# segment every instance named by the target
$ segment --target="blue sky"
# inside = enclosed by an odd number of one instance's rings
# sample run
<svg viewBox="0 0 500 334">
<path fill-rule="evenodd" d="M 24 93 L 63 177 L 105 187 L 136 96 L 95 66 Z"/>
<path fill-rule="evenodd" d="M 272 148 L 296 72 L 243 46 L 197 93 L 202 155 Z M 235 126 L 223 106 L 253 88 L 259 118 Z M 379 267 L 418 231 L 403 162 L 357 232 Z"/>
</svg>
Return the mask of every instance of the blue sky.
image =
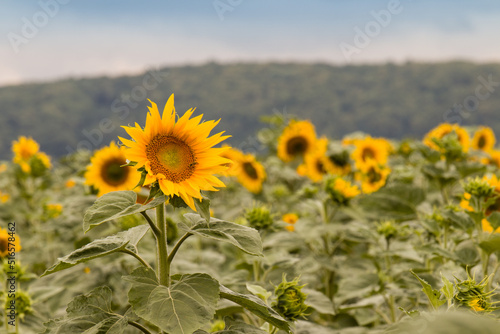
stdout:
<svg viewBox="0 0 500 334">
<path fill-rule="evenodd" d="M 0 0 L 0 85 L 49 80 L 71 76 L 84 76 L 134 74 L 146 69 L 169 65 L 200 64 L 210 61 L 227 62 L 275 61 L 312 62 L 318 61 L 335 64 L 346 64 L 418 61 L 432 62 L 459 59 L 480 62 L 500 61 L 500 1 L 494 0 L 465 1 L 393 0 L 329 0 L 179 0 L 175 1 L 103 0 Z M 28 29 L 31 24 L 35 31 Z"/>
</svg>

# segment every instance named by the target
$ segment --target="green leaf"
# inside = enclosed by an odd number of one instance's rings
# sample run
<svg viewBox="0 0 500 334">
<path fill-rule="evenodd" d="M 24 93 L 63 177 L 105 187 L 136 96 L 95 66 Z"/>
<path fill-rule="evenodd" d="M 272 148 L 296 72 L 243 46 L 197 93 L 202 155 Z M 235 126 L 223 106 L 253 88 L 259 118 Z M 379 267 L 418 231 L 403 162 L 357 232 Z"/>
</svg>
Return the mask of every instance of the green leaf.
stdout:
<svg viewBox="0 0 500 334">
<path fill-rule="evenodd" d="M 325 295 L 319 291 L 308 289 L 301 290 L 307 295 L 306 304 L 318 312 L 322 314 L 326 314 L 335 315 L 335 313 L 332 301 Z"/>
<path fill-rule="evenodd" d="M 487 217 L 487 220 L 491 225 L 493 229 L 493 231 L 500 227 L 500 212 L 496 211 L 492 213 Z"/>
<path fill-rule="evenodd" d="M 201 200 L 194 198 L 194 204 L 197 211 L 202 218 L 204 218 L 207 223 L 210 223 L 211 216 L 210 215 L 210 200 L 206 198 L 202 198 Z"/>
<path fill-rule="evenodd" d="M 129 300 L 135 313 L 139 316 L 171 334 L 183 334 L 192 333 L 207 324 L 213 317 L 219 297 L 219 283 L 207 274 L 195 274 L 179 276 L 177 281 L 173 281 L 170 287 L 160 285 L 154 271 L 148 268 L 141 267 L 133 271 L 131 275 L 123 278 L 133 284 L 128 294 Z"/>
<path fill-rule="evenodd" d="M 242 294 L 235 292 L 220 284 L 220 294 L 221 298 L 227 299 L 243 307 L 256 315 L 270 324 L 274 326 L 284 330 L 289 333 L 291 330 L 290 323 L 285 320 L 284 318 L 271 308 L 266 305 L 261 299 L 257 297 L 252 295 Z"/>
<path fill-rule="evenodd" d="M 466 213 L 464 212 L 458 212 L 451 210 L 446 210 L 442 212 L 443 217 L 447 219 L 456 227 L 468 233 L 470 233 L 474 230 L 475 226 L 475 224 L 471 217 Z"/>
<path fill-rule="evenodd" d="M 218 331 L 212 334 L 268 334 L 268 332 L 254 326 L 239 321 L 235 321 L 229 318 L 225 318 L 225 329 L 221 331 Z"/>
<path fill-rule="evenodd" d="M 57 334 L 72 333 L 95 334 L 119 334 L 123 333 L 128 325 L 127 318 L 111 312 L 111 290 L 107 287 L 97 287 L 88 294 L 75 297 L 69 304 L 67 308 L 67 315 L 63 318 L 50 321 L 44 324 L 46 328 L 44 334 Z"/>
<path fill-rule="evenodd" d="M 41 277 L 66 269 L 87 261 L 114 253 L 126 250 L 137 253 L 137 244 L 143 237 L 149 229 L 149 225 L 139 225 L 141 226 L 133 227 L 126 231 L 120 232 L 115 235 L 96 240 L 82 247 L 63 257 L 58 259 L 58 262 L 44 272 Z"/>
<path fill-rule="evenodd" d="M 267 291 L 267 290 L 260 286 L 247 283 L 246 282 L 246 286 L 249 292 L 250 292 L 254 295 L 258 296 L 260 298 L 267 304 L 267 300 L 272 296 L 272 292 Z"/>
<path fill-rule="evenodd" d="M 441 273 L 441 278 L 444 285 L 443 286 L 440 291 L 441 291 L 444 296 L 445 296 L 447 300 L 449 300 L 453 299 L 454 295 L 454 288 L 452 283 Z"/>
<path fill-rule="evenodd" d="M 421 284 L 423 288 L 422 290 L 427 296 L 433 308 L 436 310 L 447 301 L 445 300 L 440 300 L 441 294 L 441 292 L 432 288 L 431 285 L 421 278 L 411 270 L 409 271 L 418 279 Z"/>
<path fill-rule="evenodd" d="M 257 230 L 249 227 L 213 218 L 208 223 L 197 214 L 192 214 L 190 213 L 183 216 L 194 224 L 190 227 L 189 227 L 184 224 L 179 224 L 179 228 L 187 232 L 203 237 L 224 242 L 227 242 L 237 247 L 243 251 L 251 255 L 262 256 L 262 244 L 260 236 Z"/>
<path fill-rule="evenodd" d="M 483 241 L 479 244 L 480 248 L 484 250 L 487 254 L 490 254 L 494 252 L 500 251 L 500 234 L 491 234 L 487 240 Z"/>
<path fill-rule="evenodd" d="M 114 191 L 106 194 L 98 198 L 95 202 L 85 213 L 83 223 L 84 232 L 87 232 L 91 229 L 105 222 L 126 216 L 139 213 L 153 208 L 166 201 L 165 196 L 160 196 L 149 203 L 145 205 L 136 203 L 137 195 L 134 191 Z"/>
</svg>

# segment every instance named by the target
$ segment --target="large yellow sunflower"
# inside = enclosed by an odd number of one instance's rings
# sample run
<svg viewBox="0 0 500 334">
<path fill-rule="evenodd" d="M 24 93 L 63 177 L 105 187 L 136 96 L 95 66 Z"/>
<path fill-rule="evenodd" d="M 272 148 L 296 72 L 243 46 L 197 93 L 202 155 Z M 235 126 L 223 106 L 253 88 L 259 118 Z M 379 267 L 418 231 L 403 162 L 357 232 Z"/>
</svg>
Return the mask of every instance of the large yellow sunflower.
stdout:
<svg viewBox="0 0 500 334">
<path fill-rule="evenodd" d="M 316 139 L 316 135 L 314 125 L 308 121 L 294 121 L 292 120 L 282 133 L 278 140 L 278 156 L 282 161 L 288 162 L 299 156 L 303 156 L 314 150 Z"/>
<path fill-rule="evenodd" d="M 230 136 L 222 136 L 223 132 L 218 133 L 209 137 L 211 131 L 220 121 L 209 121 L 201 123 L 202 115 L 190 119 L 194 109 L 190 109 L 176 121 L 176 114 L 174 106 L 174 95 L 172 94 L 166 104 L 161 117 L 157 106 L 153 101 L 146 118 L 146 123 L 143 130 L 137 123 L 134 127 L 130 126 L 123 126 L 133 140 L 119 138 L 128 148 L 125 152 L 127 159 L 137 163 L 136 168 L 144 167 L 147 172 L 145 184 L 150 184 L 157 181 L 162 192 L 168 196 L 178 195 L 195 211 L 194 198 L 202 199 L 201 190 L 217 191 L 216 187 L 225 187 L 224 183 L 219 180 L 214 174 L 220 174 L 227 170 L 227 165 L 232 161 L 221 156 L 228 148 L 214 148 L 212 147 Z"/>
<path fill-rule="evenodd" d="M 125 148 L 119 147 L 112 141 L 109 146 L 103 148 L 95 152 L 87 168 L 85 175 L 85 184 L 92 186 L 98 190 L 98 197 L 113 191 L 126 190 L 132 190 L 138 183 L 140 179 L 140 174 L 136 172 L 133 167 L 120 167 L 126 164 Z"/>
<path fill-rule="evenodd" d="M 21 250 L 20 239 L 18 235 L 14 235 L 15 240 L 14 241 L 10 241 L 12 237 L 7 230 L 5 230 L 0 227 L 0 257 L 6 257 L 11 252 L 8 248 L 14 248 L 15 252 L 19 252 Z M 9 247 L 9 243 L 14 245 L 14 247 Z"/>
<path fill-rule="evenodd" d="M 262 191 L 262 185 L 266 177 L 266 173 L 264 168 L 262 164 L 257 161 L 255 157 L 251 154 L 245 154 L 237 161 L 236 166 L 236 175 L 239 182 L 248 190 L 253 193 L 257 194 Z"/>
<path fill-rule="evenodd" d="M 383 139 L 374 138 L 367 136 L 366 138 L 357 140 L 354 142 L 355 148 L 356 147 L 352 153 L 352 158 L 355 162 L 357 168 L 362 171 L 367 171 L 369 167 L 374 162 L 381 165 L 385 165 L 387 162 L 389 151 L 390 146 L 388 144 L 387 140 Z"/>
<path fill-rule="evenodd" d="M 472 141 L 472 149 L 479 150 L 487 152 L 491 151 L 494 147 L 496 142 L 495 134 L 490 127 L 479 127 L 477 131 L 474 134 Z"/>
<path fill-rule="evenodd" d="M 365 171 L 357 174 L 356 176 L 357 180 L 361 181 L 361 186 L 363 193 L 368 194 L 374 192 L 378 190 L 386 184 L 386 181 L 391 171 L 388 167 L 378 165 L 375 160 L 371 160 L 367 163 Z"/>
<path fill-rule="evenodd" d="M 456 133 L 458 140 L 462 147 L 463 152 L 468 152 L 469 147 L 470 143 L 470 139 L 469 135 L 465 129 L 461 127 L 456 124 L 442 123 L 427 133 L 422 142 L 427 146 L 436 150 L 439 150 L 439 147 L 433 142 L 433 138 L 437 139 L 441 139 L 452 132 Z"/>
</svg>

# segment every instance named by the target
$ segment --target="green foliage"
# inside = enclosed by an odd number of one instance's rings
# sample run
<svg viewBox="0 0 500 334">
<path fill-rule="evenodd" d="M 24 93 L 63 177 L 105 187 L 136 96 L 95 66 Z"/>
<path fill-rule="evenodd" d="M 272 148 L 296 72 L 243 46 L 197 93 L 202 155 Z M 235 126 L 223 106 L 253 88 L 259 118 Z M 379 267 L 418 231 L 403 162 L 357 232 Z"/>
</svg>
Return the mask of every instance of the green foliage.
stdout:
<svg viewBox="0 0 500 334">
<path fill-rule="evenodd" d="M 146 268 L 138 268 L 130 275 L 123 278 L 133 284 L 128 294 L 130 303 L 136 314 L 169 333 L 176 334 L 192 333 L 210 321 L 214 315 L 219 295 L 219 283 L 207 274 L 199 274 L 185 275 L 174 277 L 171 287 L 160 285 L 154 271 Z"/>
<path fill-rule="evenodd" d="M 157 198 L 145 205 L 137 204 L 137 194 L 132 191 L 117 191 L 115 192 L 108 193 L 98 198 L 92 206 L 86 210 L 83 222 L 84 230 L 86 232 L 99 225 L 106 222 L 133 214 L 143 212 L 153 208 L 166 201 L 165 197 L 163 196 Z"/>
<path fill-rule="evenodd" d="M 213 218 L 208 223 L 197 214 L 186 214 L 184 217 L 191 223 L 191 227 L 180 223 L 179 228 L 187 233 L 197 235 L 202 237 L 229 243 L 237 247 L 248 254 L 260 256 L 262 255 L 262 246 L 259 234 L 255 229 L 245 226 Z"/>
<path fill-rule="evenodd" d="M 149 226 L 145 225 L 141 225 L 108 237 L 96 240 L 76 250 L 62 258 L 60 258 L 58 262 L 48 269 L 45 272 L 42 276 L 45 276 L 72 267 L 80 263 L 108 255 L 113 253 L 126 251 L 136 253 L 137 251 L 137 243 L 142 239 L 149 229 Z"/>
<path fill-rule="evenodd" d="M 99 287 L 84 295 L 78 296 L 72 300 L 67 309 L 67 315 L 63 318 L 52 320 L 44 324 L 46 327 L 44 334 L 81 333 L 118 334 L 122 334 L 128 325 L 127 318 L 119 315 L 112 312 L 111 305 L 111 290 L 107 287 Z"/>
</svg>

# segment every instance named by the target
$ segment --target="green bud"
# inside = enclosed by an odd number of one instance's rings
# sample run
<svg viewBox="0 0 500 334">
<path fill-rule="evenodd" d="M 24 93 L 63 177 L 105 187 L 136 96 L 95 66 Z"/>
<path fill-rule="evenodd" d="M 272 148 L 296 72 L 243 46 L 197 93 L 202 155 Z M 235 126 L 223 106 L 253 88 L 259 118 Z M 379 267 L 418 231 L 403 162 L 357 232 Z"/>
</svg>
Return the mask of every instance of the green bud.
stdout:
<svg viewBox="0 0 500 334">
<path fill-rule="evenodd" d="M 211 326 L 210 333 L 218 332 L 219 331 L 223 331 L 225 328 L 225 322 L 219 318 L 211 323 Z"/>
<path fill-rule="evenodd" d="M 306 311 L 309 306 L 305 304 L 306 296 L 301 290 L 305 285 L 299 286 L 299 278 L 296 278 L 292 281 L 288 282 L 284 274 L 282 281 L 275 289 L 275 295 L 276 301 L 271 305 L 277 312 L 288 320 L 294 321 L 301 317 L 307 316 Z"/>
<path fill-rule="evenodd" d="M 167 227 L 167 244 L 171 244 L 177 239 L 178 235 L 178 229 L 177 225 L 171 218 L 167 217 L 166 219 Z"/>
<path fill-rule="evenodd" d="M 493 304 L 491 301 L 491 297 L 495 292 L 484 292 L 487 285 L 488 277 L 487 277 L 477 284 L 474 278 L 468 277 L 468 279 L 463 281 L 456 278 L 455 287 L 455 291 L 454 300 L 457 305 L 461 307 L 466 307 L 471 309 L 477 312 L 490 312 L 494 310 Z"/>
<path fill-rule="evenodd" d="M 122 230 L 127 230 L 133 227 L 140 225 L 144 222 L 142 217 L 138 215 L 127 215 L 129 216 L 125 216 L 118 219 L 118 223 L 119 223 Z"/>
<path fill-rule="evenodd" d="M 473 179 L 469 179 L 467 183 L 464 186 L 464 191 L 477 198 L 486 198 L 490 197 L 494 195 L 495 188 L 490 185 L 489 185 L 487 181 L 479 178 L 480 177 L 477 177 Z"/>
<path fill-rule="evenodd" d="M 263 207 L 256 207 L 249 209 L 245 212 L 245 217 L 249 224 L 249 226 L 254 228 L 258 230 L 266 230 L 272 228 L 274 222 L 272 216 L 270 212 L 266 207 L 262 206 Z"/>
<path fill-rule="evenodd" d="M 386 221 L 378 224 L 377 228 L 377 232 L 388 240 L 393 238 L 394 237 L 398 234 L 398 231 L 394 221 Z"/>
<path fill-rule="evenodd" d="M 18 315 L 21 320 L 23 320 L 26 314 L 29 314 L 33 312 L 32 306 L 32 301 L 29 295 L 25 291 L 19 290 L 14 293 L 6 294 L 7 298 L 6 299 L 5 309 L 8 309 L 11 305 L 15 305 L 16 314 Z"/>
</svg>

